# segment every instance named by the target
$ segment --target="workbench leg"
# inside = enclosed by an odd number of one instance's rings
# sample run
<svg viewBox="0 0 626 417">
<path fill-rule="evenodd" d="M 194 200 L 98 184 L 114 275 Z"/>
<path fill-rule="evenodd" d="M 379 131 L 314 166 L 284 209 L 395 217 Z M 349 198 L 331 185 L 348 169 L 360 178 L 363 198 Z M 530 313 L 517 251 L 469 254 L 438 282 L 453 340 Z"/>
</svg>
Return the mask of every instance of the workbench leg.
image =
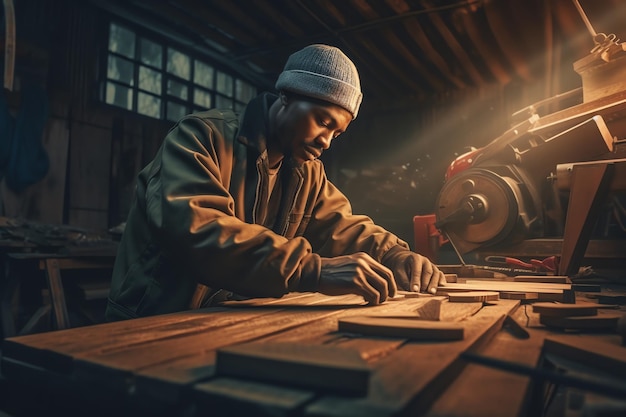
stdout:
<svg viewBox="0 0 626 417">
<path fill-rule="evenodd" d="M 16 327 L 15 318 L 13 312 L 13 304 L 14 298 L 17 293 L 19 286 L 19 279 L 9 269 L 9 261 L 3 258 L 2 265 L 2 271 L 3 275 L 0 284 L 0 316 L 2 324 L 2 333 L 1 335 L 3 339 L 9 337 L 16 335 Z"/>
<path fill-rule="evenodd" d="M 65 329 L 70 327 L 70 322 L 65 299 L 63 287 L 60 274 L 60 268 L 56 259 L 51 258 L 45 260 L 47 284 L 49 288 L 53 314 L 55 319 L 56 329 Z"/>
<path fill-rule="evenodd" d="M 51 305 L 44 305 L 39 308 L 29 319 L 25 325 L 19 330 L 19 335 L 24 335 L 36 332 L 39 327 L 41 322 L 50 315 L 51 309 Z"/>
<path fill-rule="evenodd" d="M 571 276 L 577 274 L 589 242 L 590 235 L 601 208 L 606 201 L 614 169 L 614 165 L 610 163 L 601 163 L 597 164 L 575 166 L 572 176 L 572 182 L 566 218 L 561 254 L 558 271 L 559 275 L 566 275 Z"/>
</svg>

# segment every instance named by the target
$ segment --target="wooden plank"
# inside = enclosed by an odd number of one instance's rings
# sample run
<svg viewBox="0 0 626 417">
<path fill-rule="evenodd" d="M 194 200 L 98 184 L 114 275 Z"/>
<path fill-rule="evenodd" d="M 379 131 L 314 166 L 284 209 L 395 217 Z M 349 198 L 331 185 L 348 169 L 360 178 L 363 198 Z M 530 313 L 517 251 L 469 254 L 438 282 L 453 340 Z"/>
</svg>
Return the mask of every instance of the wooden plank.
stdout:
<svg viewBox="0 0 626 417">
<path fill-rule="evenodd" d="M 280 331 L 339 314 L 342 310 L 332 305 L 344 306 L 342 300 L 354 301 L 353 297 L 326 297 L 328 304 L 320 303 L 310 307 L 300 305 L 297 309 L 276 309 L 266 314 L 251 314 L 249 309 L 231 309 L 231 311 L 221 313 L 222 319 L 228 321 L 237 313 L 248 318 L 236 320 L 233 324 L 215 326 L 215 314 L 206 314 L 204 318 L 205 326 L 201 331 L 180 332 L 174 337 L 157 337 L 153 335 L 141 343 L 130 346 L 122 346 L 108 351 L 94 350 L 87 352 L 74 353 L 74 371 L 77 378 L 96 379 L 115 388 L 126 383 L 126 378 L 136 370 L 167 362 L 187 356 L 199 355 L 221 347 L 253 340 Z M 173 328 L 177 330 L 176 323 Z M 261 312 L 266 309 L 261 307 Z"/>
<path fill-rule="evenodd" d="M 567 276 L 526 276 L 521 275 L 517 276 L 511 277 L 511 281 L 516 282 L 539 283 L 555 283 L 572 284 L 571 279 Z"/>
<path fill-rule="evenodd" d="M 590 316 L 546 316 L 542 314 L 540 316 L 540 323 L 550 327 L 557 328 L 564 330 L 615 330 L 619 319 L 621 318 L 622 314 L 618 313 L 601 311 L 599 314 Z"/>
<path fill-rule="evenodd" d="M 587 335 L 551 335 L 545 337 L 543 348 L 544 352 L 554 354 L 570 360 L 592 366 L 616 376 L 622 378 L 626 375 L 626 346 L 621 346 L 619 335 L 612 335 L 602 338 L 594 337 Z"/>
<path fill-rule="evenodd" d="M 542 316 L 560 317 L 577 316 L 592 316 L 597 314 L 599 305 L 590 303 L 579 303 L 575 304 L 561 303 L 533 303 L 533 312 L 540 314 Z"/>
<path fill-rule="evenodd" d="M 78 352 L 87 352 L 91 350 L 113 350 L 117 348 L 142 342 L 155 335 L 150 333 L 157 331 L 165 337 L 171 337 L 177 334 L 201 331 L 206 324 L 206 314 L 211 312 L 213 320 L 210 325 L 216 327 L 229 325 L 240 320 L 244 321 L 255 315 L 268 314 L 279 309 L 270 307 L 282 303 L 288 305 L 295 299 L 303 299 L 302 303 L 315 303 L 320 299 L 313 294 L 292 293 L 280 299 L 269 298 L 265 299 L 256 299 L 255 306 L 259 309 L 249 309 L 245 315 L 242 311 L 224 315 L 219 312 L 232 312 L 230 308 L 218 307 L 167 314 L 117 322 L 106 323 L 74 329 L 28 335 L 5 339 L 3 346 L 3 355 L 30 362 L 45 367 L 50 364 L 47 360 L 52 358 L 47 356 L 42 360 L 32 357 L 24 356 L 28 348 L 43 351 L 53 351 L 56 356 L 71 355 Z"/>
<path fill-rule="evenodd" d="M 482 308 L 477 314 L 465 320 L 465 336 L 463 340 L 442 342 L 409 342 L 372 364 L 374 371 L 371 378 L 369 393 L 366 398 L 349 399 L 338 396 L 325 396 L 315 401 L 304 409 L 305 415 L 320 416 L 366 416 L 417 415 L 425 412 L 428 407 L 462 370 L 464 365 L 458 356 L 461 352 L 474 350 L 492 338 L 495 333 L 501 328 L 504 317 L 519 305 L 519 301 L 509 300 L 499 300 L 492 305 Z"/>
<path fill-rule="evenodd" d="M 331 317 L 308 323 L 304 326 L 300 326 L 296 328 L 260 339 L 260 341 L 292 341 L 322 344 L 335 344 L 345 348 L 358 350 L 363 359 L 374 362 L 392 354 L 407 341 L 401 338 L 377 338 L 349 336 L 332 331 L 337 328 L 337 321 L 343 316 L 349 317 L 359 313 L 359 311 L 345 310 L 337 317 Z M 401 314 L 403 310 L 407 312 L 415 312 L 417 306 L 438 300 L 410 299 L 399 303 L 387 303 L 370 309 L 378 314 L 392 313 Z M 156 381 L 144 378 L 146 373 L 142 372 L 138 375 L 137 392 L 146 394 L 145 383 Z M 241 401 L 245 402 L 248 395 L 245 388 L 238 395 L 234 386 L 230 391 L 231 400 L 241 395 Z M 456 310 L 457 305 L 450 305 L 451 310 Z M 451 304 L 444 300 L 443 306 Z M 162 370 L 161 378 L 163 379 L 165 370 Z M 151 377 L 157 377 L 156 373 L 152 373 Z M 256 415 L 266 415 L 261 412 Z M 447 314 L 454 317 L 453 313 Z"/>
<path fill-rule="evenodd" d="M 449 294 L 449 302 L 482 302 L 495 301 L 499 300 L 499 293 L 495 291 L 471 291 L 467 292 L 458 292 Z"/>
<path fill-rule="evenodd" d="M 234 311 L 230 309 L 217 307 L 210 310 L 201 310 L 157 316 L 119 322 L 96 325 L 17 337 L 5 339 L 3 343 L 3 355 L 62 373 L 69 373 L 73 372 L 74 357 L 94 355 L 105 352 L 114 352 L 157 340 L 173 338 L 180 335 L 195 334 L 211 328 L 215 329 L 248 321 L 257 316 L 275 313 L 278 309 L 263 309 L 247 311 Z"/>
<path fill-rule="evenodd" d="M 464 283 L 452 283 L 437 287 L 437 295 L 447 295 L 453 292 L 466 291 L 492 291 L 505 292 L 528 293 L 537 293 L 538 300 L 549 301 L 564 301 L 565 296 L 563 291 L 571 291 L 571 284 L 543 283 L 534 283 L 514 282 L 490 280 L 468 280 Z"/>
<path fill-rule="evenodd" d="M 463 327 L 455 323 L 447 322 L 424 320 L 413 318 L 389 317 L 365 316 L 354 316 L 346 318 L 340 318 L 338 322 L 338 329 L 342 332 L 354 333 L 373 336 L 404 338 L 412 340 L 458 340 L 463 338 L 464 331 Z"/>
<path fill-rule="evenodd" d="M 501 291 L 499 296 L 503 299 L 526 300 L 538 300 L 539 296 L 538 292 L 531 292 L 511 291 Z"/>
<path fill-rule="evenodd" d="M 264 415 L 279 416 L 293 416 L 305 404 L 311 401 L 316 394 L 312 391 L 281 386 L 274 386 L 269 384 L 230 378 L 220 377 L 209 381 L 196 384 L 193 397 L 198 402 L 201 409 L 208 410 L 228 410 L 230 416 L 260 416 Z M 210 412 L 206 415 L 218 414 L 215 412 Z"/>
<path fill-rule="evenodd" d="M 137 370 L 135 376 L 137 395 L 156 400 L 163 400 L 174 401 L 180 398 L 184 389 L 189 386 L 213 376 L 214 356 L 214 350 L 198 355 L 176 359 Z M 291 342 L 315 344 L 325 344 L 340 343 L 344 346 L 352 346 L 353 338 L 347 338 L 336 331 L 338 317 L 362 314 L 365 309 L 357 308 L 348 308 L 300 325 L 286 328 L 282 331 L 270 333 L 254 340 L 269 342 Z M 404 342 L 404 339 L 388 340 L 365 340 L 359 339 L 354 348 L 358 350 L 364 359 L 379 357 L 396 348 Z M 366 306 L 365 310 L 378 314 L 394 313 L 401 314 L 415 314 L 419 307 L 432 300 L 416 299 L 408 299 L 401 302 L 390 302 L 377 306 Z M 335 304 L 343 302 L 333 297 L 323 296 L 303 310 L 303 305 L 293 304 L 299 300 L 294 298 L 289 302 L 285 301 L 285 306 L 289 309 L 288 314 L 302 314 L 312 308 L 324 309 L 329 301 Z M 254 305 L 254 300 L 226 303 L 234 309 L 242 308 L 242 305 Z M 314 302 L 311 298 L 308 302 Z M 245 391 L 242 395 L 246 397 Z"/>
<path fill-rule="evenodd" d="M 467 279 L 462 283 L 453 283 L 438 287 L 444 289 L 448 287 L 451 288 L 468 288 L 481 287 L 481 289 L 498 291 L 499 290 L 510 291 L 523 290 L 528 289 L 533 290 L 542 289 L 554 291 L 559 290 L 572 290 L 572 284 L 564 283 L 521 282 L 481 279 Z"/>
<path fill-rule="evenodd" d="M 77 121 L 72 124 L 72 137 L 69 148 L 70 161 L 69 172 L 69 207 L 69 224 L 97 230 L 104 230 L 108 228 L 109 187 L 110 171 L 110 154 L 111 150 L 110 137 L 110 128 L 102 126 L 90 125 Z"/>
<path fill-rule="evenodd" d="M 46 271 L 46 278 L 50 294 L 52 309 L 54 316 L 56 329 L 65 329 L 70 327 L 70 322 L 66 303 L 64 290 L 57 260 L 53 258 L 45 259 Z"/>
<path fill-rule="evenodd" d="M 207 378 L 212 378 L 215 351 L 220 347 L 253 340 L 267 342 L 301 341 L 306 340 L 313 344 L 331 344 L 346 349 L 355 349 L 374 369 L 369 382 L 367 397 L 360 398 L 326 395 L 304 412 L 311 413 L 320 405 L 323 414 L 327 412 L 326 402 L 338 401 L 339 408 L 330 414 L 343 415 L 346 408 L 355 410 L 353 415 L 376 415 L 382 410 L 384 415 L 420 410 L 437 395 L 462 368 L 458 358 L 460 351 L 477 348 L 499 329 L 505 315 L 518 305 L 519 301 L 500 300 L 495 305 L 482 308 L 478 313 L 464 320 L 466 336 L 464 340 L 433 343 L 407 342 L 402 339 L 390 339 L 350 337 L 336 331 L 338 318 L 366 313 L 379 314 L 416 314 L 419 307 L 433 299 L 408 299 L 386 303 L 379 306 L 366 306 L 357 298 L 306 296 L 299 300 L 313 301 L 313 305 L 299 305 L 293 300 L 265 300 L 256 305 L 248 305 L 241 308 L 230 306 L 86 327 L 12 339 L 12 352 L 7 361 L 16 362 L 21 351 L 16 346 L 41 352 L 49 349 L 76 362 L 67 368 L 73 384 L 85 387 L 94 387 L 133 401 L 146 398 L 135 382 L 142 375 L 147 380 L 158 374 L 166 387 L 174 387 L 170 401 L 183 399 L 178 394 L 194 394 L 196 383 L 204 383 Z M 233 396 L 233 389 L 227 394 L 213 394 L 245 402 L 246 389 Z M 229 410 L 197 409 L 198 413 L 225 411 Z M 178 374 L 170 380 L 167 373 L 178 369 Z M 143 371 L 161 371 L 152 375 Z M 153 406 L 166 401 L 152 401 Z M 298 410 L 307 407 L 305 402 Z"/>
<path fill-rule="evenodd" d="M 528 411 L 528 400 L 532 384 L 531 379 L 526 376 L 469 363 L 460 375 L 452 381 L 445 394 L 436 399 L 425 415 L 429 417 L 442 417 L 446 416 L 467 417 L 498 416 L 514 416 L 535 415 Z M 526 339 L 517 338 L 507 331 L 501 331 L 496 334 L 493 339 L 480 350 L 480 355 L 515 362 L 534 367 L 539 363 L 545 332 L 541 329 L 527 329 L 530 337 Z M 523 322 L 525 317 L 523 308 L 518 308 L 511 316 L 518 322 Z"/>
<path fill-rule="evenodd" d="M 571 182 L 572 182 L 565 221 L 562 250 L 559 260 L 558 272 L 562 275 L 573 275 L 577 273 L 586 250 L 593 227 L 607 198 L 611 181 L 614 171 L 614 164 L 597 162 L 599 164 L 585 165 L 574 164 Z"/>
<path fill-rule="evenodd" d="M 366 362 L 361 357 L 358 351 L 331 345 L 309 345 L 301 343 L 286 342 L 266 343 L 253 342 L 228 346 L 217 349 L 216 366 L 216 374 L 223 376 L 241 378 L 248 380 L 255 380 L 308 389 L 336 392 L 342 394 L 362 396 L 367 394 L 370 372 Z"/>
</svg>

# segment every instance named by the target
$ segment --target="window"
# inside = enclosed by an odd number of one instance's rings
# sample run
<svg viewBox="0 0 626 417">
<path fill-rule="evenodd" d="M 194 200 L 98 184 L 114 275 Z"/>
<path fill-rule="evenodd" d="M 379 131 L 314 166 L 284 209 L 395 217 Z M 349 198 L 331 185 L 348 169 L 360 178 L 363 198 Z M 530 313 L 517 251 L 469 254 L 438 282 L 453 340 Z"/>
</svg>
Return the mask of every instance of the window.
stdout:
<svg viewBox="0 0 626 417">
<path fill-rule="evenodd" d="M 108 104 L 154 118 L 175 121 L 186 114 L 214 107 L 229 108 L 240 112 L 257 93 L 256 87 L 242 79 L 213 65 L 210 61 L 201 56 L 187 52 L 173 45 L 143 35 L 123 25 L 112 22 L 109 26 L 108 46 L 106 64 L 106 78 L 103 82 L 103 101 Z"/>
</svg>

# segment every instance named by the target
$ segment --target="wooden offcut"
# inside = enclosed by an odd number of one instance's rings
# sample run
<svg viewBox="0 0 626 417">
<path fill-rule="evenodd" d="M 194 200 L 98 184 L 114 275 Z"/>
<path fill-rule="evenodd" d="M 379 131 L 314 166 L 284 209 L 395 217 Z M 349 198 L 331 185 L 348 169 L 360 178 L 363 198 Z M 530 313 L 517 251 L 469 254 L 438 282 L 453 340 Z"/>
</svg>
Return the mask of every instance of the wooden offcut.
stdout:
<svg viewBox="0 0 626 417">
<path fill-rule="evenodd" d="M 544 352 L 557 355 L 572 361 L 586 364 L 615 375 L 619 377 L 626 375 L 626 347 L 620 345 L 616 338 L 607 339 L 578 334 L 574 335 L 560 334 L 562 335 L 546 335 L 543 345 Z"/>
<path fill-rule="evenodd" d="M 484 302 L 495 301 L 499 300 L 499 293 L 494 291 L 471 291 L 467 292 L 458 292 L 449 294 L 449 302 Z"/>
<path fill-rule="evenodd" d="M 538 283 L 555 283 L 570 284 L 572 283 L 571 279 L 567 276 L 562 276 L 558 275 L 550 276 L 536 275 L 538 276 L 522 275 L 511 277 L 511 281 L 515 282 Z"/>
<path fill-rule="evenodd" d="M 367 394 L 370 373 L 370 369 L 360 355 L 358 351 L 329 345 L 309 345 L 298 343 L 266 343 L 250 342 L 221 348 L 217 350 L 216 363 L 216 375 L 234 377 L 326 391 L 345 394 L 362 396 Z"/>
<path fill-rule="evenodd" d="M 464 328 L 460 325 L 455 323 L 436 321 L 422 320 L 414 318 L 386 317 L 364 316 L 354 316 L 352 317 L 342 318 L 338 320 L 339 331 L 374 336 L 405 338 L 415 340 L 459 340 L 464 338 Z"/>
<path fill-rule="evenodd" d="M 561 317 L 584 316 L 593 316 L 597 314 L 598 309 L 597 305 L 590 303 L 566 304 L 568 303 L 535 303 L 533 306 L 533 312 L 538 313 L 543 317 Z"/>
<path fill-rule="evenodd" d="M 601 314 L 586 316 L 566 316 L 568 317 L 540 315 L 540 323 L 547 326 L 567 330 L 592 330 L 615 329 L 622 314 L 610 312 L 604 312 Z"/>
<path fill-rule="evenodd" d="M 536 300 L 539 298 L 539 294 L 537 292 L 515 291 L 501 291 L 500 294 L 500 298 L 504 299 L 523 300 Z"/>
<path fill-rule="evenodd" d="M 488 291 L 524 293 L 536 293 L 539 301 L 564 301 L 564 292 L 572 289 L 572 284 L 552 283 L 535 283 L 517 282 L 494 280 L 472 280 L 468 279 L 461 283 L 450 283 L 437 287 L 437 295 L 447 295 L 455 292 L 478 291 Z"/>
</svg>

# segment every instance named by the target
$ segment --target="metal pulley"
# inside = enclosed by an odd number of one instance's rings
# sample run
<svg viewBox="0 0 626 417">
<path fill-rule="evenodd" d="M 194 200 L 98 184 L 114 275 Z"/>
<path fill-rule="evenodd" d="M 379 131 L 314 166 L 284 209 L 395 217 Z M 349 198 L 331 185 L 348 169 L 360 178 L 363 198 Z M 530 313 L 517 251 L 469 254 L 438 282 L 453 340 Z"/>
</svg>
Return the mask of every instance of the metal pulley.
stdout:
<svg viewBox="0 0 626 417">
<path fill-rule="evenodd" d="M 444 184 L 437 201 L 436 220 L 435 226 L 444 232 L 457 248 L 464 254 L 478 247 L 493 244 L 511 236 L 518 227 L 527 230 L 529 221 L 525 208 L 526 202 L 519 182 L 510 176 L 505 176 L 484 168 L 471 168 L 456 175 Z"/>
</svg>

